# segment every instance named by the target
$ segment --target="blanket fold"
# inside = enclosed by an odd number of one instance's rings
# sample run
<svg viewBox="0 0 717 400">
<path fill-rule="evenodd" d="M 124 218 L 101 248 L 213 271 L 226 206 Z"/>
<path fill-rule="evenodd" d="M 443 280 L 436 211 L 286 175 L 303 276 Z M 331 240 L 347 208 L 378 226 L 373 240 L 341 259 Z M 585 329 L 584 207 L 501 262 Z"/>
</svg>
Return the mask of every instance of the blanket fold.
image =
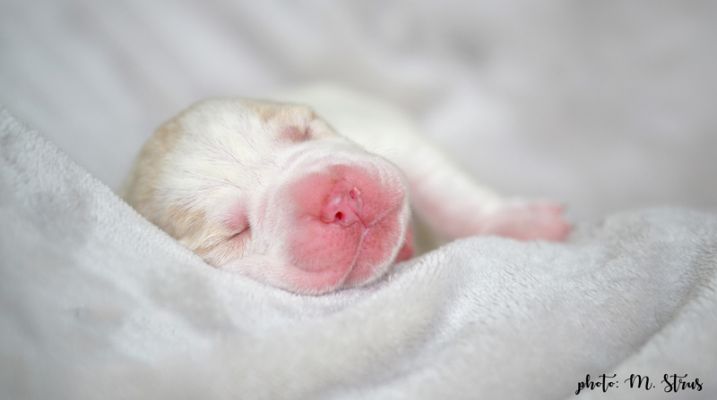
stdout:
<svg viewBox="0 0 717 400">
<path fill-rule="evenodd" d="M 717 394 L 717 215 L 682 209 L 648 209 L 613 215 L 599 223 L 582 225 L 568 243 L 522 242 L 496 237 L 469 237 L 397 266 L 386 278 L 371 286 L 318 297 L 293 295 L 210 267 L 145 220 L 106 187 L 5 111 L 0 112 L 0 397 L 16 399 L 233 398 L 439 398 L 550 399 L 574 397 L 581 381 L 598 381 L 601 373 L 620 383 L 606 390 L 584 387 L 578 398 L 664 398 L 666 375 L 679 374 L 685 383 L 699 379 L 701 390 L 680 386 L 677 398 L 714 398 Z M 650 376 L 654 389 L 628 387 L 630 374 Z"/>
</svg>

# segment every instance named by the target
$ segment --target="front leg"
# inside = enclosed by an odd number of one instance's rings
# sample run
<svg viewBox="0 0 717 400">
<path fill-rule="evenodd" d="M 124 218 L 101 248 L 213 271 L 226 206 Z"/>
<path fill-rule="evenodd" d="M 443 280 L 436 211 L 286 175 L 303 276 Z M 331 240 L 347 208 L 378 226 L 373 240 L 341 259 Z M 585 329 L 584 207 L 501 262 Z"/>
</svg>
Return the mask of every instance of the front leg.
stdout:
<svg viewBox="0 0 717 400">
<path fill-rule="evenodd" d="M 445 156 L 418 137 L 404 137 L 404 140 L 411 140 L 410 152 L 403 152 L 395 160 L 406 173 L 409 183 L 414 209 L 419 216 L 433 231 L 446 238 L 454 238 L 480 234 L 490 234 L 510 237 L 523 240 L 541 239 L 554 240 L 563 240 L 568 235 L 570 228 L 563 215 L 564 208 L 558 203 L 550 201 L 534 201 L 519 199 L 504 198 L 493 191 L 476 183 L 474 179 L 458 168 Z"/>
</svg>

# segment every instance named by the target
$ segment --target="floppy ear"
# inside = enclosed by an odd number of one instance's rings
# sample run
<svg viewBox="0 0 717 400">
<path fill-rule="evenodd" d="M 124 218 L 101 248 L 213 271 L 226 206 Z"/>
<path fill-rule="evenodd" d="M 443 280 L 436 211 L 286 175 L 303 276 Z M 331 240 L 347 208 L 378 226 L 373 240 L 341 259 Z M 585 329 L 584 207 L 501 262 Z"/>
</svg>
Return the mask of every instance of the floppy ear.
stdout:
<svg viewBox="0 0 717 400">
<path fill-rule="evenodd" d="M 276 111 L 269 121 L 270 125 L 277 126 L 279 131 L 280 139 L 291 142 L 300 142 L 312 139 L 312 122 L 317 118 L 312 109 L 306 106 L 296 105 L 285 105 Z"/>
<path fill-rule="evenodd" d="M 313 122 L 317 117 L 313 110 L 309 107 L 304 105 L 257 101 L 246 100 L 245 106 L 255 112 L 263 122 L 267 124 L 271 130 L 277 134 L 277 138 L 281 141 L 296 142 L 304 141 L 312 138 L 313 130 L 311 126 Z"/>
<path fill-rule="evenodd" d="M 290 125 L 280 130 L 281 131 L 280 135 L 282 139 L 287 140 L 291 142 L 300 142 L 311 139 L 311 130 L 309 126 L 304 126 Z"/>
</svg>

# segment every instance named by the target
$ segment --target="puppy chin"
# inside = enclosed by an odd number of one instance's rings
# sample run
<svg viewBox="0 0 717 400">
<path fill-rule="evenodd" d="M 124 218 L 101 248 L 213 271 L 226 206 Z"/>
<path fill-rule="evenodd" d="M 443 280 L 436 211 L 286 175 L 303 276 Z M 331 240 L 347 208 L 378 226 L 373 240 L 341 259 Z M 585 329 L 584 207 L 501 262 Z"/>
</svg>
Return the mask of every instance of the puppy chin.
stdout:
<svg viewBox="0 0 717 400">
<path fill-rule="evenodd" d="M 298 294 L 319 295 L 331 292 L 342 288 L 363 286 L 379 279 L 388 272 L 407 241 L 406 237 L 408 217 L 408 208 L 401 209 L 369 229 L 365 229 L 361 237 L 351 244 L 342 249 L 331 249 L 331 238 L 323 237 L 323 241 L 310 241 L 307 245 L 299 241 L 299 245 L 309 246 L 298 250 L 278 245 L 279 250 L 270 256 L 250 256 L 239 259 L 223 268 L 239 272 L 261 282 Z M 309 229 L 318 223 L 302 221 L 300 225 L 289 225 L 281 230 L 292 236 L 311 239 L 315 233 Z M 322 246 L 334 251 L 312 253 Z M 285 243 L 289 243 L 291 239 L 275 238 Z M 300 261 L 297 256 L 304 257 Z"/>
<path fill-rule="evenodd" d="M 342 270 L 337 268 L 314 272 L 308 272 L 297 268 L 287 259 L 263 256 L 250 256 L 236 259 L 219 267 L 223 271 L 240 274 L 259 282 L 294 293 L 306 295 L 321 295 L 335 291 L 345 286 L 346 279 L 352 268 Z M 373 278 L 379 278 L 378 274 Z"/>
</svg>

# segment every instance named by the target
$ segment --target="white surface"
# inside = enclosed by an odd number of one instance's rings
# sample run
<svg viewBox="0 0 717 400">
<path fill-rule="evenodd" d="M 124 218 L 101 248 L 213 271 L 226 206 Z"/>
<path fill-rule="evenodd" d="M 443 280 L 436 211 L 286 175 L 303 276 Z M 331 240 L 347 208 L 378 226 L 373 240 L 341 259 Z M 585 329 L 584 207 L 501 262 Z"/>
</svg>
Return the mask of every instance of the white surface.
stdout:
<svg viewBox="0 0 717 400">
<path fill-rule="evenodd" d="M 378 287 L 319 298 L 300 298 L 215 272 L 145 222 L 91 178 L 34 138 L 2 140 L 0 261 L 0 385 L 7 398 L 149 398 L 274 397 L 423 397 L 570 398 L 581 374 L 606 372 L 660 374 L 675 371 L 705 378 L 704 399 L 716 397 L 715 216 L 668 211 L 620 215 L 583 232 L 573 245 L 524 245 L 500 239 L 469 239 L 420 259 Z M 7 0 L 0 3 L 0 102 L 39 130 L 102 181 L 116 189 L 144 139 L 163 120 L 199 97 L 219 94 L 257 96 L 311 80 L 335 80 L 384 97 L 408 109 L 430 135 L 485 182 L 507 192 L 565 199 L 579 221 L 626 208 L 666 203 L 716 208 L 717 135 L 716 8 L 713 2 L 621 1 L 484 2 L 469 6 L 455 2 L 398 1 L 314 2 L 308 9 L 293 2 L 35 1 Z M 635 398 L 642 392 L 623 390 L 594 398 Z M 659 389 L 641 395 L 664 398 Z"/>
<path fill-rule="evenodd" d="M 434 399 L 438 398 L 541 399 L 573 398 L 579 380 L 617 368 L 623 380 L 631 373 L 649 374 L 656 384 L 664 373 L 687 373 L 705 384 L 701 392 L 680 392 L 676 398 L 716 398 L 717 362 L 717 216 L 673 209 L 616 215 L 596 226 L 584 226 L 570 244 L 526 243 L 491 237 L 464 239 L 404 264 L 376 285 L 318 297 L 300 297 L 210 267 L 139 216 L 108 189 L 0 109 L 0 399 L 178 399 L 385 398 Z M 607 394 L 592 392 L 595 398 L 664 398 L 661 385 L 651 391 L 615 389 Z"/>
<path fill-rule="evenodd" d="M 0 102 L 40 130 L 98 178 L 117 189 L 139 147 L 159 123 L 198 98 L 213 95 L 259 96 L 310 80 L 335 80 L 392 100 L 413 113 L 425 131 L 482 180 L 503 192 L 565 199 L 577 219 L 601 216 L 608 212 L 658 203 L 717 208 L 717 119 L 713 110 L 717 100 L 717 52 L 713 41 L 717 34 L 717 3 L 692 1 L 513 2 L 494 0 L 481 2 L 433 1 L 282 2 L 230 1 L 175 2 L 133 0 L 120 2 L 4 0 L 0 7 Z"/>
</svg>

